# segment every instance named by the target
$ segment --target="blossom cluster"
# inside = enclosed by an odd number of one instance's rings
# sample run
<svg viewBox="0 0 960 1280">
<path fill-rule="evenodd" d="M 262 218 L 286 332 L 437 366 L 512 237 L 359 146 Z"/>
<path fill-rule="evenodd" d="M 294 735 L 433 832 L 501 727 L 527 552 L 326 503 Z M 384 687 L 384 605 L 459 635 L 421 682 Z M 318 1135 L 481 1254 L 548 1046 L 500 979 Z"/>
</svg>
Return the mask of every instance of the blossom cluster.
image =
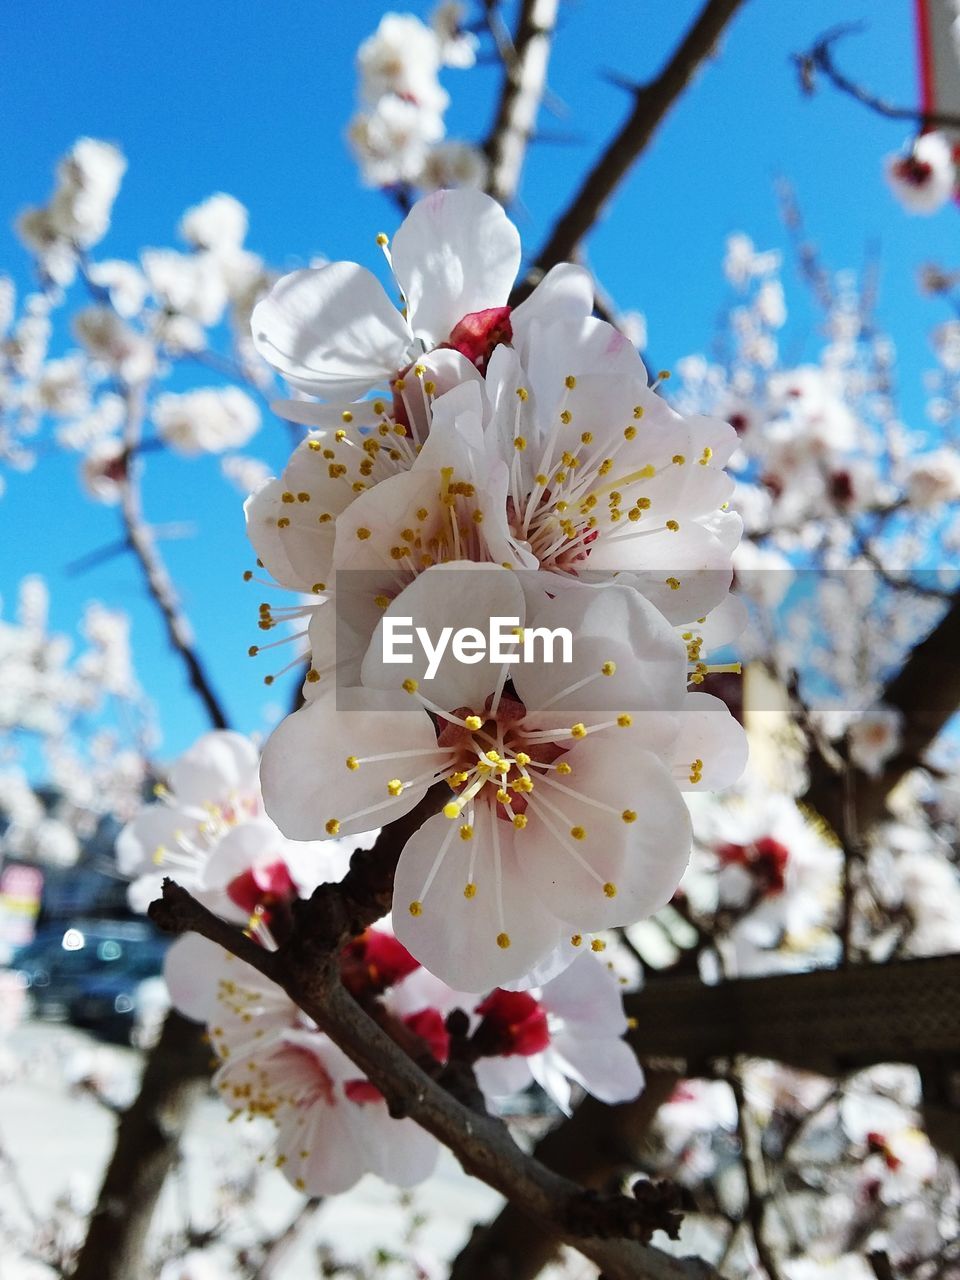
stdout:
<svg viewBox="0 0 960 1280">
<path fill-rule="evenodd" d="M 165 974 L 173 1004 L 187 1016 L 207 1024 L 212 1044 L 222 1064 L 214 1082 L 233 1112 L 271 1120 L 276 1124 L 276 1165 L 296 1188 L 317 1196 L 341 1193 L 369 1171 L 403 1187 L 423 1180 L 435 1166 L 438 1144 L 410 1120 L 392 1120 L 381 1094 L 279 987 L 205 940 L 191 935 L 177 941 L 168 953 Z M 621 1038 L 626 1030 L 619 979 L 605 962 L 587 952 L 555 979 L 524 993 L 494 989 L 482 997 L 456 991 L 426 972 L 395 937 L 387 921 L 349 942 L 340 956 L 341 981 L 361 1004 L 374 1005 L 399 1042 L 444 1064 L 451 1046 L 446 1017 L 460 1007 L 469 1018 L 471 1053 L 490 1106 L 537 1080 L 563 1110 L 570 1105 L 572 1084 L 610 1102 L 634 1098 L 644 1082 L 635 1057 Z M 257 774 L 259 755 L 249 738 L 220 730 L 203 736 L 171 766 L 155 797 L 118 836 L 119 869 L 131 878 L 130 903 L 141 911 L 159 891 L 160 877 L 171 874 L 208 907 L 241 924 L 269 950 L 285 937 L 293 904 L 321 882 L 340 879 L 353 849 L 367 848 L 377 832 L 320 844 L 287 840 L 265 813 Z"/>
<path fill-rule="evenodd" d="M 253 314 L 254 342 L 300 396 L 276 407 L 290 419 L 313 427 L 279 478 L 263 486 L 247 503 L 248 529 L 260 563 L 284 587 L 315 600 L 283 609 L 262 605 L 259 626 L 268 632 L 298 617 L 310 654 L 303 708 L 283 721 L 266 745 L 261 773 L 267 811 L 292 839 L 343 837 L 409 813 L 437 783 L 444 794 L 404 847 L 397 870 L 395 929 L 414 956 L 450 985 L 476 991 L 566 966 L 592 933 L 648 915 L 669 899 L 687 862 L 691 830 L 681 791 L 711 789 L 736 780 L 746 755 L 742 731 L 721 701 L 698 688 L 713 669 L 706 651 L 735 635 L 740 617 L 728 587 L 741 522 L 727 507 L 732 485 L 722 468 L 738 439 L 726 422 L 673 412 L 658 394 L 634 348 L 615 327 L 593 318 L 591 278 L 570 263 L 554 268 L 520 307 L 507 303 L 521 257 L 518 233 L 496 202 L 478 192 L 440 191 L 417 203 L 386 250 L 406 308 L 399 312 L 371 272 L 345 261 L 280 279 Z M 575 637 L 571 662 L 516 665 L 477 654 L 469 664 L 446 652 L 435 672 L 415 654 L 403 668 L 386 661 L 382 635 L 388 623 L 405 616 L 436 633 L 451 619 L 486 634 L 490 618 L 514 619 L 516 631 L 565 628 Z"/>
<path fill-rule="evenodd" d="M 430 190 L 455 186 L 482 187 L 486 179 L 487 164 L 482 152 L 468 143 L 445 138 L 444 114 L 450 99 L 438 80 L 441 67 L 465 69 L 474 65 L 476 38 L 463 29 L 463 6 L 455 0 L 445 0 L 435 8 L 429 26 L 412 14 L 386 13 L 375 32 L 360 45 L 357 55 L 361 107 L 348 126 L 348 141 L 359 163 L 364 184 L 377 187 Z"/>
</svg>

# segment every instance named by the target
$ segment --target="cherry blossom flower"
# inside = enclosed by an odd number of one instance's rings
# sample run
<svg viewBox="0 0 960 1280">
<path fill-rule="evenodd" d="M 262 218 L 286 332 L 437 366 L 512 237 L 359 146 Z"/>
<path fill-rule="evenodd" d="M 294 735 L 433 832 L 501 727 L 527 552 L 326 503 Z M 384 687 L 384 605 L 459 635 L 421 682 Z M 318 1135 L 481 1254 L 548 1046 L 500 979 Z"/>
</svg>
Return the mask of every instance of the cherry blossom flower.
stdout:
<svg viewBox="0 0 960 1280">
<path fill-rule="evenodd" d="M 277 985 L 203 939 L 189 934 L 173 945 L 164 970 L 174 1003 L 186 1016 L 208 1023 L 211 1043 L 223 1063 L 213 1083 L 235 1113 L 271 1119 L 276 1125 L 276 1166 L 296 1189 L 311 1195 L 335 1195 L 347 1190 L 369 1171 L 401 1187 L 413 1186 L 431 1174 L 439 1151 L 435 1140 L 410 1119 L 392 1120 L 382 1096 L 328 1037 L 322 1034 Z M 445 1052 L 435 1032 L 443 1022 L 422 1008 L 419 1014 L 404 1016 L 402 1020 L 434 1050 Z"/>
<path fill-rule="evenodd" d="M 889 758 L 899 750 L 901 740 L 902 714 L 895 708 L 882 704 L 876 704 L 857 717 L 848 729 L 848 737 L 851 760 L 862 769 L 873 776 L 877 776 Z"/>
<path fill-rule="evenodd" d="M 160 437 L 178 452 L 187 456 L 195 456 L 201 453 L 218 453 L 245 445 L 260 427 L 260 413 L 254 400 L 238 387 L 204 388 L 180 394 L 164 393 L 153 403 L 151 414 Z"/>
<path fill-rule="evenodd" d="M 207 198 L 202 203 L 187 210 L 181 219 L 179 229 L 181 236 L 196 249 L 218 252 L 239 249 L 245 239 L 248 223 L 247 209 L 233 196 L 221 192 Z"/>
<path fill-rule="evenodd" d="M 941 448 L 911 459 L 907 466 L 906 484 L 907 500 L 915 508 L 921 510 L 931 510 L 944 503 L 957 501 L 960 497 L 960 457 L 954 449 Z"/>
<path fill-rule="evenodd" d="M 338 262 L 285 275 L 254 310 L 252 321 L 256 349 L 291 385 L 308 394 L 335 401 L 355 401 L 373 389 L 386 388 L 426 352 L 443 345 L 470 352 L 470 358 L 484 363 L 495 341 L 502 341 L 504 309 L 520 263 L 520 237 L 497 201 L 475 190 L 438 191 L 419 201 L 404 220 L 391 245 L 391 267 L 406 304 L 404 313 L 397 310 L 374 275 L 356 263 Z M 593 294 L 586 271 L 565 264 L 550 272 L 532 296 L 509 315 L 514 334 L 538 316 L 550 313 L 589 315 Z M 484 340 L 477 350 L 477 329 Z"/>
<path fill-rule="evenodd" d="M 501 1055 L 482 1058 L 476 1067 L 478 1081 L 486 1095 L 503 1096 L 515 1093 L 535 1079 L 564 1112 L 570 1113 L 571 1081 L 602 1101 L 613 1103 L 634 1099 L 643 1087 L 643 1074 L 632 1051 L 622 1038 L 627 1029 L 619 980 L 601 961 L 583 953 L 563 972 L 538 990 L 519 992 L 495 991 L 475 1009 L 482 1020 L 477 1036 L 501 1047 Z"/>
<path fill-rule="evenodd" d="M 941 132 L 928 132 L 917 138 L 908 153 L 887 156 L 885 163 L 886 176 L 891 189 L 905 209 L 912 213 L 928 215 L 936 212 L 946 204 L 954 193 L 956 182 L 956 166 L 951 144 Z"/>
<path fill-rule="evenodd" d="M 721 786 L 737 777 L 745 760 L 742 732 L 720 702 L 703 694 L 685 694 L 687 659 L 684 643 L 653 606 L 631 587 L 573 585 L 551 598 L 542 588 L 529 609 L 518 577 L 507 570 L 465 563 L 427 569 L 387 607 L 383 620 L 409 615 L 437 633 L 450 616 L 485 631 L 491 617 L 518 618 L 523 626 L 567 626 L 575 638 L 572 664 L 460 663 L 448 652 L 429 682 L 425 657 L 401 668 L 384 661 L 381 623 L 362 663 L 362 687 L 350 693 L 349 709 L 338 709 L 336 690 L 326 690 L 281 724 L 266 744 L 261 771 L 266 809 L 292 839 L 344 836 L 409 812 L 435 781 L 446 779 L 454 795 L 405 844 L 396 875 L 396 935 L 419 961 L 453 987 L 480 992 L 518 979 L 560 946 L 581 945 L 583 933 L 634 921 L 670 899 L 689 853 L 689 819 L 679 789 Z"/>
<path fill-rule="evenodd" d="M 169 770 L 167 784 L 158 788 L 158 800 L 144 807 L 119 835 L 116 848 L 120 872 L 135 879 L 130 887 L 131 904 L 141 911 L 159 892 L 163 876 L 171 875 L 213 909 L 231 919 L 247 922 L 252 918 L 269 928 L 270 912 L 323 881 L 341 879 L 354 846 L 368 846 L 374 837 L 367 835 L 348 843 L 298 844 L 284 838 L 263 811 L 258 778 L 259 755 L 253 744 L 240 734 L 216 730 L 201 737 Z"/>
</svg>

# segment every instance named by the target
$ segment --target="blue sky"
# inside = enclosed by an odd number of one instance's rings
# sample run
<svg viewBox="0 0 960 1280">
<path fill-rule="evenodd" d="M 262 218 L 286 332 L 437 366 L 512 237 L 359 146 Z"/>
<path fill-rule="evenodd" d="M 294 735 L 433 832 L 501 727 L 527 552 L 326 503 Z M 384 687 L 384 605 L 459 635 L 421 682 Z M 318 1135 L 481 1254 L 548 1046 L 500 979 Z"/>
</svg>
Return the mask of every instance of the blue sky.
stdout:
<svg viewBox="0 0 960 1280">
<path fill-rule="evenodd" d="M 250 246 L 281 267 L 301 264 L 316 252 L 376 264 L 375 232 L 396 226 L 394 209 L 380 193 L 361 189 L 342 137 L 355 98 L 354 52 L 384 10 L 369 0 L 333 5 L 310 0 L 225 5 L 217 1 L 76 0 L 23 7 L 7 24 L 0 56 L 0 116 L 4 121 L 4 161 L 0 174 L 0 268 L 26 286 L 29 264 L 8 226 L 18 208 L 47 198 L 54 161 L 82 134 L 119 143 L 130 163 L 103 256 L 134 256 L 142 246 L 173 244 L 182 209 L 219 189 L 233 193 L 250 208 Z M 589 239 L 589 259 L 620 306 L 645 312 L 655 359 L 668 365 L 687 352 L 708 348 L 727 294 L 720 267 L 725 235 L 743 229 L 763 248 L 786 244 L 772 184 L 779 173 L 794 182 L 812 235 L 830 267 L 858 267 L 869 249 L 879 249 L 882 265 L 880 319 L 897 343 L 904 416 L 919 426 L 930 328 L 946 316 L 916 293 L 915 269 L 926 260 L 956 266 L 957 212 L 952 206 L 931 219 L 908 218 L 885 189 L 880 159 L 904 140 L 906 128 L 875 116 L 826 86 L 812 99 L 801 96 L 790 57 L 835 23 L 864 20 L 865 30 L 839 47 L 848 72 L 897 102 L 917 101 L 912 0 L 747 0 L 717 58 L 679 103 Z M 185 747 L 205 726 L 148 603 L 132 561 L 116 560 L 79 578 L 64 572 L 69 561 L 116 538 L 116 515 L 78 496 L 75 459 L 51 455 L 29 476 L 11 476 L 0 506 L 0 593 L 8 607 L 20 576 L 40 571 L 52 585 L 54 625 L 71 631 L 86 599 L 98 598 L 131 611 L 143 683 L 159 706 L 167 755 Z M 653 74 L 699 6 L 686 0 L 566 0 L 549 80 L 567 115 L 540 124 L 576 140 L 532 149 L 515 215 L 527 248 L 535 251 L 573 187 L 630 106 L 626 94 L 601 79 L 605 69 L 642 81 Z M 245 652 L 254 639 L 259 590 L 241 584 L 249 562 L 239 497 L 218 479 L 216 465 L 152 458 L 145 491 L 148 513 L 155 521 L 195 521 L 198 537 L 165 547 L 198 636 L 237 728 L 260 729 L 268 696 Z M 498 74 L 488 69 L 445 73 L 453 104 L 447 120 L 452 135 L 480 138 L 490 123 Z M 801 285 L 790 268 L 785 275 L 798 348 L 812 355 L 816 337 Z M 286 454 L 286 432 L 270 420 L 250 449 L 277 466 Z M 430 6 L 412 2 L 406 8 L 425 16 Z"/>
</svg>

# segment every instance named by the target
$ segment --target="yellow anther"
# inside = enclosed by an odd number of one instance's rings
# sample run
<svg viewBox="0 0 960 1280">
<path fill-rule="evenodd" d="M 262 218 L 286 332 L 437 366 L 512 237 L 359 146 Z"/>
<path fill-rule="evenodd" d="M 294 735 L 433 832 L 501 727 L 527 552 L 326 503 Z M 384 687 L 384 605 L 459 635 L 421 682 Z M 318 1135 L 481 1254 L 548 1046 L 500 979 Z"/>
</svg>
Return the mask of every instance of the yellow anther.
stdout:
<svg viewBox="0 0 960 1280">
<path fill-rule="evenodd" d="M 658 379 L 662 381 L 670 380 L 671 375 L 671 371 L 664 369 L 658 372 Z"/>
<path fill-rule="evenodd" d="M 686 460 L 685 455 L 679 453 L 672 456 L 672 463 L 676 465 L 681 466 L 685 464 Z"/>
<path fill-rule="evenodd" d="M 591 941 L 591 950 L 596 953 L 603 952 L 606 948 L 606 943 L 598 938 Z"/>
<path fill-rule="evenodd" d="M 703 466 L 707 466 L 713 455 L 712 447 L 706 446 L 703 450 L 701 457 L 699 460 L 699 464 Z"/>
<path fill-rule="evenodd" d="M 414 900 L 409 903 L 408 909 L 410 916 L 417 917 L 422 915 L 423 909 L 422 903 L 418 900 Z"/>
<path fill-rule="evenodd" d="M 320 674 L 316 669 L 312 668 L 306 673 L 306 682 L 313 683 L 320 681 Z"/>
<path fill-rule="evenodd" d="M 623 433 L 624 437 L 627 441 L 631 441 L 637 436 L 637 429 L 632 425 L 625 428 Z"/>
<path fill-rule="evenodd" d="M 377 234 L 376 239 L 377 246 L 384 247 L 389 244 L 389 237 L 384 233 L 382 232 Z"/>
<path fill-rule="evenodd" d="M 345 763 L 347 768 L 352 771 L 356 771 L 360 766 L 358 758 L 353 755 L 346 757 Z"/>
<path fill-rule="evenodd" d="M 569 375 L 564 379 L 566 388 L 571 390 L 575 388 L 577 384 L 576 376 Z"/>
<path fill-rule="evenodd" d="M 259 652 L 259 646 L 253 645 L 248 648 L 248 656 L 253 657 L 257 656 Z"/>
<path fill-rule="evenodd" d="M 636 405 L 633 410 L 633 417 L 637 420 L 641 419 L 644 415 L 644 408 L 640 405 Z"/>
<path fill-rule="evenodd" d="M 496 798 L 499 803 L 506 805 L 512 803 L 512 798 L 505 789 L 499 789 L 496 794 Z"/>
<path fill-rule="evenodd" d="M 386 595 L 380 594 L 374 597 L 374 603 L 381 608 L 387 608 L 390 602 L 389 599 Z"/>
<path fill-rule="evenodd" d="M 570 423 L 572 420 L 572 413 L 568 410 L 564 409 L 560 414 L 560 419 L 565 425 Z"/>
<path fill-rule="evenodd" d="M 581 434 L 580 438 L 581 442 L 585 445 L 589 445 L 593 440 L 593 435 L 590 431 L 586 431 Z"/>
<path fill-rule="evenodd" d="M 325 825 L 325 830 L 328 835 L 334 836 L 338 835 L 341 826 L 340 821 L 335 818 L 330 818 Z"/>
<path fill-rule="evenodd" d="M 583 939 L 581 934 L 577 933 L 571 936 L 570 941 L 572 946 L 577 947 L 581 946 Z"/>
<path fill-rule="evenodd" d="M 243 574 L 243 581 L 248 582 L 252 580 L 253 574 L 251 570 L 246 570 Z"/>
<path fill-rule="evenodd" d="M 467 716 L 464 721 L 466 728 L 472 732 L 481 729 L 483 722 L 481 717 L 472 714 Z"/>
<path fill-rule="evenodd" d="M 403 790 L 403 782 L 399 779 L 393 779 L 388 781 L 387 786 L 387 791 L 392 797 L 396 797 L 400 796 Z"/>
<path fill-rule="evenodd" d="M 515 450 L 520 451 L 524 451 L 527 446 L 527 442 L 524 436 L 516 436 L 513 442 Z"/>
<path fill-rule="evenodd" d="M 473 838 L 474 830 L 473 826 L 470 824 L 464 824 L 459 829 L 460 838 L 464 841 L 468 841 Z"/>
<path fill-rule="evenodd" d="M 463 896 L 469 900 L 473 899 L 476 895 L 477 891 L 477 887 L 475 883 L 471 882 L 466 884 L 463 891 Z"/>
<path fill-rule="evenodd" d="M 414 373 L 418 378 L 422 378 L 426 372 L 426 367 L 422 364 L 418 363 L 414 368 Z"/>
<path fill-rule="evenodd" d="M 556 765 L 557 772 L 563 776 L 568 776 L 573 772 L 571 767 L 568 763 L 561 761 Z"/>
<path fill-rule="evenodd" d="M 404 691 L 411 695 L 418 691 L 418 681 L 412 678 L 408 678 L 403 681 L 401 686 Z"/>
<path fill-rule="evenodd" d="M 616 671 L 616 663 L 612 661 L 605 661 L 601 667 L 601 673 L 605 676 L 612 676 Z"/>
<path fill-rule="evenodd" d="M 508 934 L 504 932 L 502 932 L 497 935 L 496 942 L 498 947 L 504 950 L 509 948 L 512 943 Z"/>
<path fill-rule="evenodd" d="M 416 514 L 418 521 L 423 521 L 427 519 L 429 515 L 428 508 L 422 507 L 417 510 Z"/>
<path fill-rule="evenodd" d="M 622 713 L 617 718 L 617 725 L 622 728 L 631 727 L 632 723 L 632 716 L 628 713 Z"/>
<path fill-rule="evenodd" d="M 673 519 L 672 519 L 665 522 L 665 528 L 672 532 L 678 532 L 680 528 L 679 522 Z"/>
<path fill-rule="evenodd" d="M 528 821 L 526 814 L 514 814 L 512 821 L 514 826 L 518 831 L 526 828 Z"/>
<path fill-rule="evenodd" d="M 459 816 L 461 811 L 461 807 L 456 801 L 451 801 L 444 806 L 442 811 L 445 817 L 451 820 L 456 820 Z"/>
<path fill-rule="evenodd" d="M 281 496 L 282 502 L 289 504 L 295 502 L 295 496 L 292 492 L 284 491 Z"/>
<path fill-rule="evenodd" d="M 290 519 L 286 517 L 282 517 L 277 520 L 277 527 L 281 529 L 286 528 L 290 526 Z"/>
<path fill-rule="evenodd" d="M 581 721 L 572 726 L 570 731 L 572 736 L 577 739 L 581 739 L 587 735 L 587 730 L 585 726 Z"/>
<path fill-rule="evenodd" d="M 427 394 L 430 395 L 434 394 L 436 390 L 436 383 L 429 379 L 424 382 L 424 389 Z"/>
<path fill-rule="evenodd" d="M 318 582 L 313 585 L 311 589 L 313 593 L 318 594 L 323 593 L 326 589 L 326 584 L 322 582 Z"/>
<path fill-rule="evenodd" d="M 606 882 L 603 886 L 603 893 L 609 898 L 614 898 L 617 894 L 617 887 L 611 882 Z"/>
<path fill-rule="evenodd" d="M 579 825 L 576 825 L 570 828 L 570 835 L 575 839 L 579 841 L 585 839 L 586 833 L 585 828 Z"/>
<path fill-rule="evenodd" d="M 675 577 L 670 577 L 665 580 L 665 583 L 670 589 L 675 591 L 680 589 L 681 585 L 680 580 Z"/>
<path fill-rule="evenodd" d="M 531 758 L 527 753 L 520 751 L 516 753 L 515 759 L 517 766 L 524 767 L 531 762 Z"/>
<path fill-rule="evenodd" d="M 526 388 L 522 387 L 518 387 L 516 390 L 516 395 L 521 402 L 527 401 L 529 394 Z"/>
<path fill-rule="evenodd" d="M 629 824 L 635 822 L 637 818 L 637 812 L 631 809 L 624 809 L 621 814 L 622 822 Z"/>
</svg>

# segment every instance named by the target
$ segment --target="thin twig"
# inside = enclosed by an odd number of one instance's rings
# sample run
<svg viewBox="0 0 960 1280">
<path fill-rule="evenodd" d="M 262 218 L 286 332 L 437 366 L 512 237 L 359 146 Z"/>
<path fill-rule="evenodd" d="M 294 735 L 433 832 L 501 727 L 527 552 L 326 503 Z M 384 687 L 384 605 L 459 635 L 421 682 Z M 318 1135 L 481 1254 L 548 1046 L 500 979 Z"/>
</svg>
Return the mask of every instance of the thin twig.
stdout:
<svg viewBox="0 0 960 1280">
<path fill-rule="evenodd" d="M 152 532 L 143 517 L 139 483 L 133 466 L 128 465 L 120 482 L 121 513 L 128 542 L 143 571 L 149 593 L 162 614 L 170 643 L 180 655 L 186 668 L 189 682 L 203 703 L 214 729 L 225 729 L 229 727 L 226 715 L 194 646 L 191 628 L 182 610 L 172 581 L 157 548 Z M 126 393 L 126 416 L 123 439 L 128 459 L 134 455 L 140 443 L 144 413 L 144 396 L 142 391 L 128 389 Z"/>
<path fill-rule="evenodd" d="M 546 76 L 559 0 L 523 0 L 510 50 L 504 50 L 504 78 L 494 124 L 483 147 L 490 164 L 487 191 L 502 203 L 511 204 L 516 194 L 526 150 L 532 137 L 538 111 L 546 87 Z"/>
<path fill-rule="evenodd" d="M 744 0 L 708 0 L 699 15 L 657 78 L 649 84 L 635 88 L 635 107 L 621 129 L 604 150 L 542 248 L 526 280 L 515 291 L 514 302 L 521 301 L 549 269 L 558 263 L 572 259 L 581 241 L 599 218 L 604 206 L 620 182 L 646 148 L 661 122 L 689 84 L 705 59 L 710 55 L 727 25 Z"/>
<path fill-rule="evenodd" d="M 862 24 L 844 24 L 829 31 L 818 39 L 807 53 L 792 55 L 805 93 L 810 94 L 814 91 L 816 73 L 822 73 L 836 88 L 875 112 L 889 119 L 912 121 L 923 128 L 937 127 L 960 129 L 960 116 L 940 112 L 897 106 L 867 90 L 840 71 L 833 60 L 833 45 L 842 38 L 862 30 Z"/>
<path fill-rule="evenodd" d="M 758 1135 L 749 1120 L 743 1084 L 738 1071 L 732 1070 L 727 1078 L 735 1098 L 737 1110 L 737 1128 L 741 1151 L 741 1159 L 746 1185 L 746 1217 L 760 1264 L 770 1280 L 782 1280 L 776 1258 L 768 1241 L 766 1231 L 766 1212 L 769 1201 L 769 1196 Z"/>
</svg>

